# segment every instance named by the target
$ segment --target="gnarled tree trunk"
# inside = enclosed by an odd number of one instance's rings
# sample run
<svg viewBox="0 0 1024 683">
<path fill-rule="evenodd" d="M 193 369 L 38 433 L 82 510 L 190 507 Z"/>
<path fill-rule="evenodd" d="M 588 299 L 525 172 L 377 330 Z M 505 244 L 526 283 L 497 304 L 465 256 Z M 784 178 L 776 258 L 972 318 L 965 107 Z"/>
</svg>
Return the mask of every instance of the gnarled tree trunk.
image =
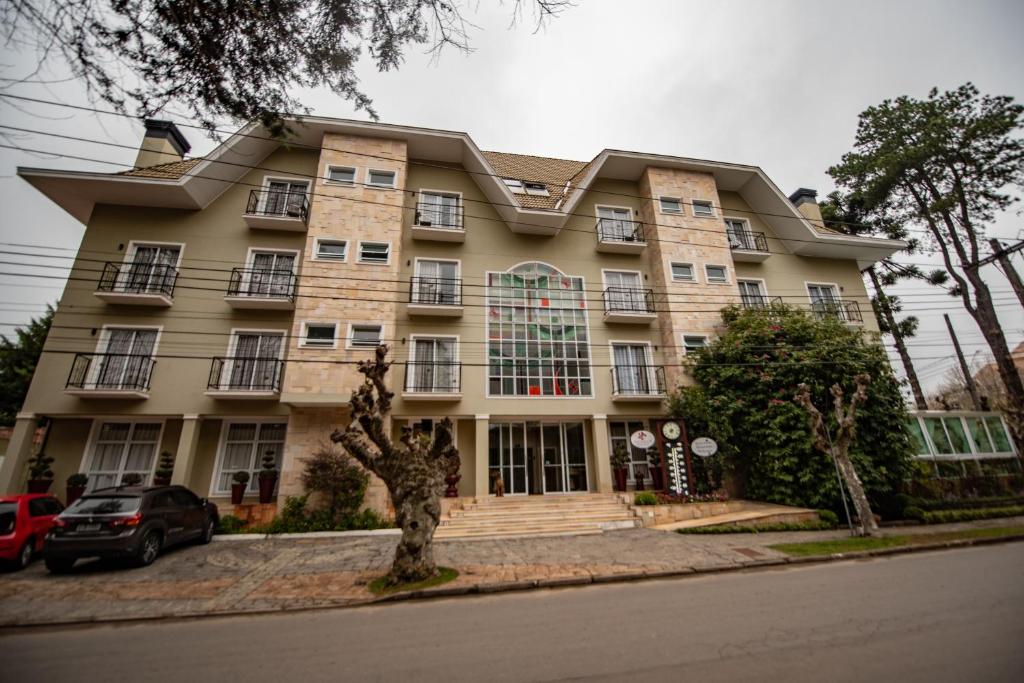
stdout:
<svg viewBox="0 0 1024 683">
<path fill-rule="evenodd" d="M 350 399 L 350 424 L 343 430 L 334 431 L 330 439 L 342 446 L 365 467 L 382 479 L 388 488 L 402 534 L 388 578 L 389 585 L 417 582 L 433 577 L 437 572 L 432 550 L 433 535 L 440 521 L 441 507 L 440 500 L 448 473 L 458 470 L 460 462 L 459 454 L 453 444 L 451 419 L 446 418 L 437 425 L 433 435 L 423 433 L 417 428 L 403 427 L 399 444 L 395 444 L 388 433 L 386 421 L 394 394 L 386 388 L 385 377 L 391 364 L 385 361 L 388 346 L 379 346 L 373 361 L 361 361 L 357 369 L 367 378 Z"/>
</svg>

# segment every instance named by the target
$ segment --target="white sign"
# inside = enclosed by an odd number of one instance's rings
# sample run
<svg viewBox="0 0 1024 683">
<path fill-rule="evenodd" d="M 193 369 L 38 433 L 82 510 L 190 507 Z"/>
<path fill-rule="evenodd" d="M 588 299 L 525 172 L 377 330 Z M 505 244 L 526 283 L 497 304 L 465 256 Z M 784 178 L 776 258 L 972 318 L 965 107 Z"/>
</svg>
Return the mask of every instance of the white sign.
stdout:
<svg viewBox="0 0 1024 683">
<path fill-rule="evenodd" d="M 715 454 L 718 449 L 717 443 L 713 440 L 707 437 L 700 437 L 691 442 L 691 451 L 698 456 L 706 458 Z"/>
<path fill-rule="evenodd" d="M 656 440 L 655 436 L 652 432 L 645 430 L 638 430 L 631 435 L 630 440 L 633 446 L 639 449 L 648 449 L 654 447 Z"/>
</svg>

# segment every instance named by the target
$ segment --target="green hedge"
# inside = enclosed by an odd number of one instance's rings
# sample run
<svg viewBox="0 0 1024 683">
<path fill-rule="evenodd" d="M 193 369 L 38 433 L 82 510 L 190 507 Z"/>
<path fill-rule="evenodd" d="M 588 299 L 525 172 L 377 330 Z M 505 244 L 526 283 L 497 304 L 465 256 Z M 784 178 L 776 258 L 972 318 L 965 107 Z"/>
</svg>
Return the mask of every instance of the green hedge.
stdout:
<svg viewBox="0 0 1024 683">
<path fill-rule="evenodd" d="M 915 519 L 926 524 L 934 524 L 960 522 L 1016 516 L 1024 516 L 1024 505 L 1013 505 L 1015 506 L 976 508 L 954 509 L 929 511 L 916 507 L 905 508 L 904 515 L 907 519 Z"/>
<path fill-rule="evenodd" d="M 226 534 L 251 533 L 260 534 L 303 533 L 326 531 L 341 531 L 392 528 L 394 523 L 385 519 L 373 510 L 366 510 L 333 518 L 327 510 L 307 511 L 306 506 L 307 496 L 288 497 L 278 516 L 266 525 L 248 526 L 240 519 L 231 515 L 226 515 L 221 518 L 217 533 Z"/>
<path fill-rule="evenodd" d="M 908 500 L 908 506 L 919 508 L 926 511 L 994 508 L 1024 506 L 1024 497 L 1016 496 L 998 497 L 968 498 L 939 500 L 915 499 Z"/>
</svg>

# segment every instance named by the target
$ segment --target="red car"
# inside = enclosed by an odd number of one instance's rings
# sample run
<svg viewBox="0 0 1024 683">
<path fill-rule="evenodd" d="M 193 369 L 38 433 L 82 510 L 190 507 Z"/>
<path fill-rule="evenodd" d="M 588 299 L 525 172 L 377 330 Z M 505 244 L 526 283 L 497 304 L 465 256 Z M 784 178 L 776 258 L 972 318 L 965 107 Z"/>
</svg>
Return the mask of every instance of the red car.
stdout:
<svg viewBox="0 0 1024 683">
<path fill-rule="evenodd" d="M 22 494 L 18 495 L 0 496 L 0 562 L 13 565 L 16 569 L 23 569 L 29 564 L 36 553 L 42 550 L 45 537 L 54 523 L 55 518 L 63 511 L 64 507 L 57 498 L 50 494 Z"/>
</svg>

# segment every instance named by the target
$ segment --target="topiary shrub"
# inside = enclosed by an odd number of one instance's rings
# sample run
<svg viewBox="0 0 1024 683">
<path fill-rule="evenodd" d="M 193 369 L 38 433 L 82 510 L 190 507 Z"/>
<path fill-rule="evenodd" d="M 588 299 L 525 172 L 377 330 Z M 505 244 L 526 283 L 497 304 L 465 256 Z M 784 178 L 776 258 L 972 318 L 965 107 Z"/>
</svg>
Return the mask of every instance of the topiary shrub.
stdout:
<svg viewBox="0 0 1024 683">
<path fill-rule="evenodd" d="M 121 481 L 121 486 L 137 486 L 141 484 L 143 480 L 141 475 L 135 472 L 131 472 L 123 475 Z"/>
<path fill-rule="evenodd" d="M 367 472 L 350 456 L 339 448 L 322 444 L 315 453 L 306 461 L 301 477 L 305 490 L 311 493 L 319 493 L 324 497 L 329 518 L 335 520 L 355 514 L 362 504 L 369 479 Z"/>
<path fill-rule="evenodd" d="M 634 499 L 634 504 L 640 506 L 646 506 L 655 505 L 659 502 L 654 492 L 646 491 L 642 492 L 636 492 Z"/>
</svg>

